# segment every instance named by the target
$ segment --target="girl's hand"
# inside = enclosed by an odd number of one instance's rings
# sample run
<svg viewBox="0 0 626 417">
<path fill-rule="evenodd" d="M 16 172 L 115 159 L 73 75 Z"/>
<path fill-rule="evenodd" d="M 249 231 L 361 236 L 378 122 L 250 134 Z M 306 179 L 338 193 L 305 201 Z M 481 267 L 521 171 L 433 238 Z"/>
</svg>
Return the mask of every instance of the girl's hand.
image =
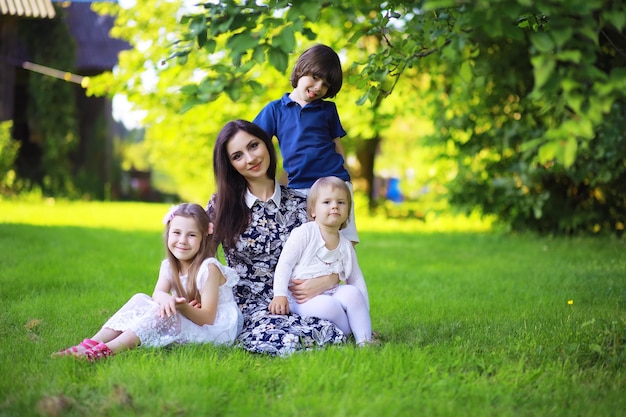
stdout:
<svg viewBox="0 0 626 417">
<path fill-rule="evenodd" d="M 191 303 L 188 303 L 186 299 L 187 298 L 182 297 L 174 297 L 175 303 L 177 308 L 182 305 L 186 306 Z"/>
<path fill-rule="evenodd" d="M 201 309 L 202 306 L 201 303 L 194 299 L 188 303 L 190 307 L 197 308 L 197 309 Z"/>
<path fill-rule="evenodd" d="M 327 290 L 331 289 L 339 283 L 339 278 L 338 274 L 331 274 L 315 278 L 302 280 L 303 279 L 291 279 L 291 284 L 289 288 L 298 304 L 304 303 Z"/>
<path fill-rule="evenodd" d="M 177 298 L 169 294 L 160 292 L 153 295 L 153 300 L 159 304 L 159 317 L 161 318 L 170 317 L 176 313 Z"/>
<path fill-rule="evenodd" d="M 283 296 L 275 296 L 269 305 L 269 311 L 273 314 L 281 315 L 290 313 L 287 297 Z"/>
</svg>

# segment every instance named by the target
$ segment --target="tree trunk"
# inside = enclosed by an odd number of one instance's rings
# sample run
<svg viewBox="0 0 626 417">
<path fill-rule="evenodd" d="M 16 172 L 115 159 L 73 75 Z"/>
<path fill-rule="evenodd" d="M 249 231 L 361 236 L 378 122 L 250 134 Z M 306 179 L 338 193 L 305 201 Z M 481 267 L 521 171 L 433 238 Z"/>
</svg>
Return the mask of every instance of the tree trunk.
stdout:
<svg viewBox="0 0 626 417">
<path fill-rule="evenodd" d="M 356 156 L 359 162 L 361 170 L 359 177 L 366 181 L 366 189 L 368 197 L 369 210 L 375 209 L 376 197 L 374 194 L 374 167 L 376 155 L 379 149 L 379 145 L 381 141 L 381 137 L 377 135 L 374 138 L 358 141 L 356 145 Z"/>
</svg>

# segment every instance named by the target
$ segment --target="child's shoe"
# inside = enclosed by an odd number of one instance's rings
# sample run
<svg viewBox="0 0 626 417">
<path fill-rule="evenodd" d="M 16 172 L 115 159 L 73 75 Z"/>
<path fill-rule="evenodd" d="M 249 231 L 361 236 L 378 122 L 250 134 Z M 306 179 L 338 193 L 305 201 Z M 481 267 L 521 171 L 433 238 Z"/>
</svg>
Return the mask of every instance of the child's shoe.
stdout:
<svg viewBox="0 0 626 417">
<path fill-rule="evenodd" d="M 52 354 L 53 357 L 68 356 L 81 356 L 85 351 L 93 348 L 99 344 L 97 341 L 90 339 L 85 338 L 80 344 Z"/>
<path fill-rule="evenodd" d="M 100 343 L 95 346 L 91 348 L 84 351 L 83 353 L 91 363 L 114 355 L 113 351 L 104 343 Z"/>
</svg>

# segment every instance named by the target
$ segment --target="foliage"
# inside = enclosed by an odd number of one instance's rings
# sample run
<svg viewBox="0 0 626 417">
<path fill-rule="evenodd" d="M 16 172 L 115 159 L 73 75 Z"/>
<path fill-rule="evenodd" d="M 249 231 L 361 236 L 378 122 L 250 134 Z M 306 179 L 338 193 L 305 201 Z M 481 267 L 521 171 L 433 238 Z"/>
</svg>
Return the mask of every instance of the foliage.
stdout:
<svg viewBox="0 0 626 417">
<path fill-rule="evenodd" d="M 252 119 L 268 101 L 276 99 L 291 88 L 287 73 L 282 73 L 270 65 L 268 60 L 247 74 L 255 80 L 255 91 L 243 84 L 240 100 L 235 102 L 226 94 L 217 95 L 215 100 L 191 106 L 190 102 L 198 103 L 196 99 L 180 93 L 198 91 L 190 82 L 197 83 L 202 77 L 214 74 L 211 64 L 221 62 L 220 70 L 233 67 L 232 63 L 221 61 L 227 52 L 225 36 L 214 36 L 210 42 L 217 42 L 216 52 L 212 54 L 201 52 L 186 55 L 186 65 L 176 65 L 171 61 L 163 60 L 171 53 L 172 43 L 183 36 L 180 32 L 185 28 L 176 21 L 178 5 L 170 1 L 155 0 L 148 6 L 121 9 L 113 4 L 95 2 L 93 6 L 99 13 L 116 13 L 117 19 L 111 35 L 128 40 L 135 48 L 120 54 L 119 68 L 113 73 L 91 78 L 89 85 L 89 94 L 125 94 L 137 109 L 147 110 L 142 122 L 146 132 L 146 141 L 141 145 L 146 148 L 151 167 L 157 174 L 159 189 L 178 193 L 184 199 L 204 202 L 213 190 L 211 166 L 211 149 L 217 133 L 223 124 L 234 118 Z M 417 155 L 421 165 L 419 172 L 402 185 L 408 188 L 421 188 L 425 181 L 433 179 L 425 168 L 431 163 L 435 155 L 431 152 L 420 153 L 420 138 L 427 129 L 414 130 L 413 120 L 421 111 L 418 100 L 408 103 L 400 96 L 390 96 L 375 107 L 354 105 L 363 92 L 346 81 L 336 100 L 345 129 L 350 133 L 342 141 L 348 156 L 348 163 L 359 193 L 368 189 L 368 185 L 361 179 L 368 174 L 386 175 L 391 173 L 386 167 L 395 167 L 398 175 L 415 169 L 410 160 L 403 160 L 401 169 L 396 158 L 373 158 L 379 154 L 377 143 L 384 143 L 383 138 L 393 135 L 395 148 L 405 152 L 404 144 L 410 144 L 412 154 Z M 351 63 L 363 59 L 376 48 L 377 40 L 370 37 L 367 49 L 349 48 L 345 41 L 341 17 L 330 8 L 321 8 L 319 21 L 312 25 L 317 37 L 312 41 L 295 30 L 295 48 L 289 53 L 284 52 L 290 69 L 298 55 L 294 51 L 301 51 L 315 42 L 322 42 L 332 46 L 340 53 L 347 78 L 351 73 Z M 424 88 L 427 84 L 418 75 L 400 80 L 400 85 L 409 90 Z M 201 85 L 219 87 L 220 80 L 209 78 Z M 276 14 L 271 24 L 278 24 L 281 14 Z M 419 155 L 430 155 L 427 160 Z M 408 123 L 398 123 L 400 119 Z"/>
<path fill-rule="evenodd" d="M 624 29 L 626 25 L 626 6 L 621 2 L 590 2 L 583 0 L 565 2 L 485 1 L 468 3 L 440 0 L 419 3 L 399 1 L 372 4 L 368 2 L 301 2 L 296 6 L 284 0 L 262 4 L 235 1 L 204 4 L 204 11 L 187 17 L 188 30 L 181 43 L 177 44 L 174 55 L 183 63 L 196 46 L 214 53 L 217 45 L 212 39 L 221 37 L 225 43 L 222 59 L 210 68 L 216 75 L 207 76 L 199 83 L 186 86 L 183 91 L 191 96 L 188 106 L 212 100 L 219 90 L 206 94 L 202 87 L 221 88 L 236 100 L 242 87 L 259 88 L 254 80 L 244 77 L 267 58 L 278 71 L 284 71 L 286 58 L 295 44 L 293 32 L 300 31 L 316 37 L 313 23 L 324 16 L 321 9 L 332 10 L 334 16 L 345 16 L 347 42 L 367 51 L 368 44 L 376 47 L 363 62 L 353 62 L 350 82 L 366 93 L 356 103 L 363 104 L 368 100 L 376 107 L 380 98 L 389 95 L 402 75 L 415 66 L 433 74 L 440 94 L 430 96 L 431 102 L 439 104 L 441 114 L 433 115 L 440 139 L 452 141 L 459 159 L 459 176 L 452 188 L 452 201 L 472 204 L 499 215 L 516 228 L 522 224 L 540 231 L 561 232 L 623 229 L 623 219 L 617 216 L 614 201 L 593 208 L 595 197 L 578 192 L 580 184 L 591 179 L 582 177 L 570 187 L 561 183 L 551 189 L 554 177 L 519 186 L 538 190 L 538 196 L 507 190 L 521 201 L 518 205 L 510 197 L 495 205 L 490 194 L 473 186 L 474 196 L 465 197 L 473 177 L 482 178 L 489 188 L 499 188 L 504 183 L 520 184 L 519 176 L 539 177 L 546 163 L 569 176 L 580 176 L 571 171 L 576 165 L 595 165 L 593 149 L 607 116 L 619 126 L 619 118 L 610 116 L 612 109 L 625 99 L 626 79 Z M 609 189 L 622 182 L 623 163 L 619 171 L 597 186 Z M 556 216 L 541 206 L 575 206 L 573 212 Z M 617 155 L 624 140 L 618 136 L 607 140 L 615 142 Z M 226 70 L 226 63 L 236 66 L 237 72 Z M 618 203 L 626 195 L 618 193 Z M 608 221 L 598 221 L 609 213 Z M 587 200 L 581 207 L 576 200 Z"/>
<path fill-rule="evenodd" d="M 115 26 L 111 32 L 112 36 L 127 40 L 135 48 L 119 53 L 119 66 L 116 71 L 91 78 L 88 84 L 88 94 L 123 94 L 133 106 L 132 110 L 144 111 L 144 115 L 140 121 L 145 134 L 143 143 L 134 146 L 133 153 L 148 155 L 145 161 L 153 171 L 153 178 L 158 189 L 165 192 L 178 195 L 184 200 L 205 203 L 214 190 L 212 178 L 212 148 L 214 140 L 224 123 L 234 118 L 250 118 L 254 115 L 250 109 L 257 100 L 252 99 L 245 102 L 234 103 L 225 95 L 218 97 L 213 103 L 183 112 L 184 98 L 179 92 L 185 83 L 197 78 L 211 57 L 199 54 L 190 58 L 186 66 L 171 65 L 166 59 L 170 53 L 170 47 L 178 35 L 177 15 L 181 3 L 164 0 L 154 0 L 148 7 L 144 2 L 138 7 L 122 9 L 115 3 L 95 3 L 91 6 L 100 13 L 116 14 Z M 269 81 L 273 74 L 264 75 Z M 257 104 L 259 110 L 262 101 Z"/>
<path fill-rule="evenodd" d="M 43 151 L 41 173 L 29 173 L 23 176 L 36 179 L 34 186 L 39 186 L 46 195 L 53 195 L 77 196 L 75 187 L 71 162 L 71 153 L 78 143 L 77 123 L 75 115 L 75 93 L 74 86 L 62 80 L 34 73 L 29 75 L 28 119 L 30 140 L 38 144 Z M 55 68 L 63 68 L 70 72 L 74 66 L 75 54 L 73 41 L 66 24 L 62 19 L 22 19 L 20 23 L 20 37 L 33 54 L 32 60 L 40 64 Z M 58 9 L 56 13 L 63 14 Z"/>
<path fill-rule="evenodd" d="M 5 195 L 12 191 L 15 179 L 14 162 L 17 156 L 19 148 L 19 143 L 13 140 L 10 133 L 12 122 L 8 121 L 0 122 L 0 195 Z"/>
<path fill-rule="evenodd" d="M 50 357 L 50 353 L 89 337 L 135 292 L 152 292 L 164 252 L 161 219 L 169 204 L 58 202 L 3 202 L 0 212 L 0 252 L 11 255 L 0 258 L 1 305 L 0 333 L 0 415 L 43 416 L 249 416 L 253 415 L 350 416 L 412 415 L 453 416 L 621 416 L 626 408 L 624 362 L 625 242 L 613 237 L 577 238 L 500 234 L 478 229 L 460 220 L 436 229 L 429 221 L 390 221 L 383 218 L 359 217 L 362 242 L 356 247 L 370 294 L 373 325 L 383 340 L 381 348 L 357 349 L 352 345 L 275 359 L 211 345 L 132 350 L 97 365 Z"/>
<path fill-rule="evenodd" d="M 570 2 L 556 9 L 552 6 L 543 8 L 545 15 L 527 15 L 508 27 L 511 35 L 497 36 L 475 30 L 471 36 L 482 40 L 468 50 L 465 61 L 459 63 L 460 72 L 447 66 L 436 88 L 444 98 L 433 106 L 445 116 L 436 120 L 436 126 L 452 144 L 454 151 L 447 155 L 457 161 L 458 175 L 449 185 L 452 203 L 494 214 L 515 229 L 527 228 L 545 233 L 606 232 L 622 233 L 625 221 L 621 208 L 626 197 L 624 152 L 626 137 L 623 133 L 624 92 L 622 72 L 626 71 L 626 38 L 612 27 L 606 14 L 592 13 L 589 2 L 574 5 Z M 537 66 L 538 58 L 550 60 L 549 69 Z M 601 23 L 601 38 L 588 39 Z M 573 55 L 580 58 L 579 53 L 586 58 L 572 62 L 565 58 Z M 547 36 L 552 50 L 541 44 Z M 485 31 L 494 30 L 487 24 Z"/>
<path fill-rule="evenodd" d="M 264 103 L 289 88 L 285 78 L 296 53 L 314 42 L 326 42 L 340 52 L 348 80 L 336 100 L 349 134 L 345 144 L 357 161 L 351 168 L 358 180 L 393 170 L 402 177 L 407 195 L 416 195 L 415 190 L 428 188 L 443 196 L 446 190 L 455 206 L 497 215 L 513 228 L 560 233 L 621 231 L 625 222 L 618 209 L 626 194 L 622 185 L 625 167 L 620 157 L 624 144 L 622 110 L 625 104 L 626 4 L 622 1 L 526 1 L 484 0 L 472 2 L 447 0 L 369 2 L 365 0 L 315 2 L 278 0 L 263 2 L 228 0 L 179 9 L 175 2 L 154 0 L 154 6 L 120 10 L 111 5 L 98 5 L 99 10 L 119 11 L 114 34 L 130 40 L 139 50 L 123 54 L 117 76 L 99 80 L 90 88 L 93 93 L 126 91 L 141 108 L 149 109 L 147 143 L 152 161 L 174 178 L 191 178 L 190 188 L 198 189 L 202 181 L 192 167 L 210 167 L 210 148 L 217 130 L 229 118 L 252 118 Z M 146 70 L 158 75 L 156 85 L 147 90 L 141 79 Z M 169 158 L 185 158 L 185 168 L 177 173 Z M 418 130 L 412 119 L 431 120 Z M 420 166 L 416 177 L 410 163 L 418 161 Z M 395 152 L 381 159 L 379 149 Z M 424 135 L 429 135 L 430 150 L 425 148 Z M 182 187 L 184 180 L 175 180 L 176 187 Z M 204 123 L 208 113 L 214 123 Z M 598 167 L 609 167 L 599 174 Z"/>
</svg>

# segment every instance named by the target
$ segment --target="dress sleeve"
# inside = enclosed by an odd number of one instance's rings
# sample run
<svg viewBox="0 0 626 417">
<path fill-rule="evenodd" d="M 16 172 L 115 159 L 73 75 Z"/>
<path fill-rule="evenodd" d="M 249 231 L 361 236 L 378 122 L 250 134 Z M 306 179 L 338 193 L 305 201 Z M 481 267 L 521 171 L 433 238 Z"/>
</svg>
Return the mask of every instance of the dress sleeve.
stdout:
<svg viewBox="0 0 626 417">
<path fill-rule="evenodd" d="M 206 282 L 208 278 L 208 265 L 213 264 L 217 266 L 226 279 L 226 283 L 224 285 L 231 287 L 234 287 L 239 281 L 239 275 L 231 268 L 224 265 L 218 260 L 212 257 L 204 260 L 198 272 L 196 280 L 196 284 L 199 290 L 201 290 Z"/>
<path fill-rule="evenodd" d="M 168 259 L 164 259 L 161 264 L 158 279 L 160 280 L 163 278 L 167 280 L 168 282 L 172 283 L 171 271 L 170 264 Z"/>
</svg>

